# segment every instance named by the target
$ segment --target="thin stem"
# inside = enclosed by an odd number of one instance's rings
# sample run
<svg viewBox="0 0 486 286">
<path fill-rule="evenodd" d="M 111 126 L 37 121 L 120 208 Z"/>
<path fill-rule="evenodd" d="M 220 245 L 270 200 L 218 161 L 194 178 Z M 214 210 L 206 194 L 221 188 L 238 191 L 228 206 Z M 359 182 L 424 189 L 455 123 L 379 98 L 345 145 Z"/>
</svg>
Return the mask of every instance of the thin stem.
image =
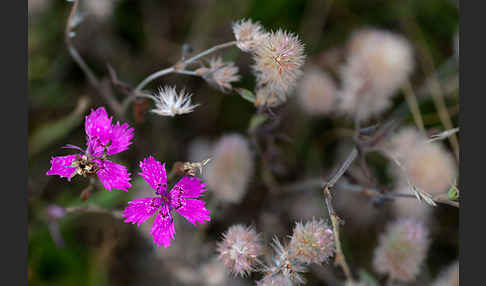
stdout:
<svg viewBox="0 0 486 286">
<path fill-rule="evenodd" d="M 141 90 L 145 86 L 152 81 L 164 75 L 177 71 L 175 67 L 184 67 L 202 57 L 224 48 L 232 46 L 236 44 L 236 41 L 232 41 L 226 43 L 220 44 L 206 50 L 180 63 L 178 63 L 173 66 L 156 72 L 150 75 L 143 80 L 136 88 L 137 91 Z"/>
<path fill-rule="evenodd" d="M 331 186 L 332 188 L 335 184 L 341 177 L 346 171 L 355 159 L 357 158 L 358 154 L 358 149 L 355 147 L 348 156 L 341 166 L 334 174 L 328 182 L 327 185 Z"/>
<path fill-rule="evenodd" d="M 416 125 L 421 131 L 425 130 L 423 121 L 416 97 L 410 82 L 407 81 L 403 88 L 403 90 L 405 94 L 405 98 L 410 109 Z"/>
<path fill-rule="evenodd" d="M 206 50 L 192 57 L 181 62 L 179 62 L 172 66 L 164 69 L 153 73 L 148 76 L 137 85 L 132 96 L 127 97 L 122 103 L 122 110 L 125 111 L 133 100 L 140 95 L 139 91 L 140 91 L 148 84 L 154 80 L 165 75 L 172 73 L 177 73 L 196 76 L 197 75 L 194 71 L 185 70 L 184 67 L 202 57 L 224 48 L 232 46 L 236 44 L 236 41 L 232 41 L 226 43 L 220 44 Z"/>
<path fill-rule="evenodd" d="M 135 89 L 137 91 L 141 90 L 144 87 L 149 83 L 157 78 L 173 72 L 174 72 L 175 68 L 174 67 L 170 67 L 156 72 L 150 75 L 143 80 Z"/>
<path fill-rule="evenodd" d="M 95 88 L 98 93 L 105 99 L 108 104 L 118 116 L 123 116 L 122 111 L 122 107 L 117 99 L 113 95 L 111 90 L 104 89 L 101 81 L 97 77 L 81 56 L 75 47 L 72 41 L 71 32 L 72 22 L 79 4 L 79 0 L 75 0 L 71 9 L 69 16 L 67 20 L 65 31 L 65 41 L 68 51 L 73 59 L 78 65 L 81 69 L 87 78 L 91 86 Z"/>
<path fill-rule="evenodd" d="M 323 191 L 325 197 L 325 201 L 331 221 L 333 229 L 334 238 L 336 246 L 336 251 L 335 264 L 341 266 L 345 275 L 347 280 L 354 282 L 351 272 L 347 263 L 342 249 L 339 232 L 339 227 L 340 219 L 335 212 L 332 203 L 332 196 L 330 190 L 329 191 L 330 185 L 326 184 Z"/>
<path fill-rule="evenodd" d="M 71 9 L 67 22 L 65 30 L 65 41 L 69 52 L 74 60 L 84 72 L 88 79 L 88 80 L 93 87 L 98 88 L 100 82 L 93 72 L 78 53 L 71 40 L 71 32 L 72 22 L 76 13 L 79 4 L 79 0 L 75 0 Z"/>
<path fill-rule="evenodd" d="M 194 56 L 188 59 L 183 62 L 185 66 L 193 62 L 202 57 L 212 53 L 216 51 L 224 48 L 229 47 L 236 45 L 237 42 L 235 41 L 231 41 L 229 42 L 217 45 L 200 53 L 200 54 Z"/>
</svg>

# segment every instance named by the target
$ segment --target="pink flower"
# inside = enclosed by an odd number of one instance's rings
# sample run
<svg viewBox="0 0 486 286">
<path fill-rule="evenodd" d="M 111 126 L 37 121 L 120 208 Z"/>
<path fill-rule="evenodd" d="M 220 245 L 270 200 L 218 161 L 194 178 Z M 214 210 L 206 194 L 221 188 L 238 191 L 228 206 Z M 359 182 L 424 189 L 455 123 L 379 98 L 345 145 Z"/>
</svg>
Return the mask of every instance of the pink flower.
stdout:
<svg viewBox="0 0 486 286">
<path fill-rule="evenodd" d="M 194 225 L 198 222 L 203 223 L 210 220 L 209 215 L 210 211 L 206 209 L 203 201 L 194 198 L 200 197 L 205 190 L 205 186 L 198 178 L 190 176 L 185 176 L 172 188 L 170 192 L 167 189 L 167 178 L 165 168 L 165 163 L 162 164 L 150 156 L 139 163 L 142 170 L 140 174 L 145 180 L 155 191 L 156 197 L 137 199 L 129 202 L 122 215 L 126 218 L 125 222 L 130 222 L 139 226 L 156 213 L 157 214 L 150 233 L 159 248 L 161 244 L 166 248 L 170 245 L 171 239 L 174 239 L 175 232 L 172 214 L 172 210 L 176 211 Z"/>
<path fill-rule="evenodd" d="M 112 125 L 112 117 L 108 117 L 107 113 L 104 106 L 92 111 L 85 119 L 85 129 L 87 136 L 87 147 L 85 151 L 79 147 L 72 145 L 67 145 L 62 148 L 76 149 L 82 153 L 79 154 L 54 157 L 51 160 L 51 168 L 47 171 L 46 175 L 57 175 L 67 178 L 69 182 L 76 174 L 88 177 L 97 175 L 104 187 L 110 191 L 113 189 L 120 189 L 127 191 L 131 187 L 130 180 L 130 174 L 124 166 L 108 160 L 108 156 L 116 154 L 128 149 L 132 139 L 134 129 L 129 127 L 127 123 L 123 124 L 117 123 Z"/>
</svg>

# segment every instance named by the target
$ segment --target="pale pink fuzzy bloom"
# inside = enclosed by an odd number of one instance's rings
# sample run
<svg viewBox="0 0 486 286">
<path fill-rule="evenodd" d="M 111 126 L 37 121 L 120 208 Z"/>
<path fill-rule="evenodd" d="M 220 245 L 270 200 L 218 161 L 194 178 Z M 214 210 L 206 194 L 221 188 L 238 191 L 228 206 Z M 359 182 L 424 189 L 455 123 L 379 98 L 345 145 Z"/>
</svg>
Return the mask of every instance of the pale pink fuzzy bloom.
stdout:
<svg viewBox="0 0 486 286">
<path fill-rule="evenodd" d="M 219 286 L 228 285 L 227 277 L 226 272 L 226 268 L 220 260 L 216 259 L 212 259 L 212 260 L 202 265 L 199 271 L 204 281 L 204 285 L 211 286 Z"/>
<path fill-rule="evenodd" d="M 222 57 L 213 57 L 210 61 L 210 66 L 206 73 L 201 76 L 209 83 L 223 92 L 229 92 L 232 88 L 231 83 L 241 80 L 238 74 L 238 67 L 232 62 L 223 62 Z"/>
<path fill-rule="evenodd" d="M 264 276 L 262 280 L 257 281 L 256 284 L 258 286 L 292 286 L 294 285 L 290 279 L 281 274 L 277 274 L 279 275 L 270 275 Z"/>
<path fill-rule="evenodd" d="M 190 113 L 194 111 L 198 104 L 194 105 L 191 102 L 191 94 L 187 93 L 183 90 L 178 93 L 174 87 L 166 86 L 164 88 L 160 88 L 157 94 L 156 94 L 151 97 L 155 102 L 156 108 L 150 111 L 154 113 L 163 116 L 169 116 L 173 117 L 176 115 L 180 115 Z"/>
<path fill-rule="evenodd" d="M 425 223 L 429 223 L 433 217 L 432 215 L 435 208 L 422 201 L 420 201 L 415 198 L 400 198 L 393 201 L 391 205 L 393 214 L 397 217 L 401 217 L 412 218 L 422 221 Z M 409 186 L 404 186 L 394 189 L 395 192 L 406 193 L 411 193 Z"/>
<path fill-rule="evenodd" d="M 391 98 L 396 92 L 406 81 L 412 72 L 414 65 L 412 48 L 408 41 L 402 36 L 386 31 L 374 29 L 363 29 L 354 33 L 348 45 L 348 56 L 347 61 L 341 70 L 342 88 L 339 92 L 340 110 L 359 121 L 366 120 L 379 114 L 387 109 L 391 103 Z"/>
<path fill-rule="evenodd" d="M 222 202 L 237 203 L 243 198 L 247 190 L 247 186 L 253 171 L 253 161 L 251 152 L 247 141 L 243 136 L 236 134 L 230 134 L 224 136 L 217 141 L 213 149 L 211 160 L 206 172 L 206 178 L 209 188 L 213 191 L 216 198 Z"/>
<path fill-rule="evenodd" d="M 87 137 L 87 147 L 85 151 L 79 147 L 72 145 L 66 145 L 64 148 L 74 149 L 83 152 L 79 154 L 54 157 L 51 160 L 51 168 L 47 171 L 46 175 L 57 175 L 67 178 L 69 182 L 76 174 L 86 177 L 98 176 L 104 187 L 109 190 L 116 189 L 120 189 L 127 191 L 131 187 L 130 180 L 130 174 L 124 166 L 115 163 L 108 160 L 108 156 L 116 154 L 128 149 L 132 142 L 134 129 L 129 127 L 128 123 L 120 124 L 119 122 L 112 124 L 113 117 L 109 117 L 104 107 L 100 107 L 85 117 L 85 130 Z"/>
<path fill-rule="evenodd" d="M 336 84 L 329 74 L 316 67 L 312 67 L 305 71 L 304 74 L 299 84 L 297 94 L 300 105 L 305 111 L 312 115 L 325 115 L 331 112 L 335 108 L 334 104 L 336 99 Z"/>
<path fill-rule="evenodd" d="M 114 0 L 86 0 L 79 2 L 82 3 L 87 13 L 94 15 L 97 18 L 102 20 L 107 18 L 111 16 L 113 14 L 114 10 L 114 4 L 118 1 Z"/>
<path fill-rule="evenodd" d="M 301 273 L 308 271 L 303 264 L 303 263 L 296 259 L 296 258 L 289 250 L 289 245 L 283 246 L 275 236 L 272 246 L 275 252 L 275 255 L 272 259 L 271 263 L 263 267 L 263 272 L 267 274 L 268 277 L 276 276 L 277 275 L 281 275 L 287 280 L 291 281 L 293 285 L 298 285 L 305 284 L 305 280 Z"/>
<path fill-rule="evenodd" d="M 260 106 L 275 107 L 286 101 L 287 97 L 288 96 L 284 93 L 278 92 L 268 86 L 264 86 L 262 87 L 258 87 L 255 93 L 256 97 L 255 104 L 256 106 Z"/>
<path fill-rule="evenodd" d="M 219 258 L 230 271 L 235 275 L 245 276 L 256 269 L 255 268 L 259 263 L 258 257 L 262 255 L 263 247 L 260 236 L 252 226 L 247 227 L 238 224 L 230 227 L 223 235 L 223 240 L 218 243 L 217 250 L 219 254 Z"/>
<path fill-rule="evenodd" d="M 198 178 L 190 176 L 185 176 L 177 182 L 175 186 L 169 191 L 167 189 L 167 180 L 165 166 L 151 156 L 140 162 L 140 167 L 143 171 L 139 173 L 154 190 L 157 196 L 153 197 L 137 199 L 130 201 L 121 216 L 126 218 L 125 222 L 130 222 L 139 226 L 149 218 L 157 213 L 150 233 L 158 247 L 162 245 L 166 248 L 170 245 L 171 239 L 174 239 L 175 235 L 174 222 L 172 216 L 173 209 L 194 225 L 210 221 L 209 215 L 210 211 L 206 209 L 203 201 L 194 198 L 200 197 L 205 190 L 205 186 Z"/>
<path fill-rule="evenodd" d="M 272 102 L 272 105 L 277 105 L 285 101 L 287 94 L 296 86 L 298 78 L 303 74 L 301 68 L 305 61 L 304 46 L 296 35 L 279 29 L 277 32 L 271 32 L 256 48 L 254 57 L 255 63 L 253 67 L 257 77 L 257 86 L 260 88 L 264 87 L 268 88 L 268 94 L 270 98 L 274 98 L 273 94 L 279 94 L 280 98 L 276 103 Z M 257 102 L 257 105 L 268 105 L 266 101 L 262 102 Z"/>
<path fill-rule="evenodd" d="M 385 232 L 380 236 L 378 246 L 375 250 L 373 264 L 376 271 L 383 274 L 387 274 L 393 279 L 405 282 L 414 280 L 419 273 L 422 265 L 426 257 L 429 245 L 428 231 L 422 222 L 411 219 L 399 219 L 389 224 Z"/>
<path fill-rule="evenodd" d="M 435 196 L 446 192 L 454 182 L 457 175 L 457 169 L 453 155 L 443 147 L 441 142 L 428 142 L 428 138 L 416 128 L 404 128 L 392 138 L 389 146 L 385 151 L 391 156 L 395 166 L 393 169 L 395 177 L 398 179 L 397 188 L 402 189 L 406 188 L 411 184 L 415 186 L 419 189 Z"/>
<path fill-rule="evenodd" d="M 318 220 L 312 219 L 314 220 L 309 221 L 304 224 L 297 222 L 294 228 L 289 247 L 290 252 L 294 257 L 302 262 L 309 264 L 312 263 L 321 263 L 326 261 L 335 253 L 334 237 L 333 232 L 326 223 L 322 219 Z"/>
<path fill-rule="evenodd" d="M 262 40 L 266 37 L 266 33 L 263 27 L 257 22 L 253 22 L 249 19 L 241 19 L 241 20 L 234 22 L 232 28 L 237 42 L 236 44 L 238 48 L 245 52 L 253 52 L 257 46 L 261 44 Z"/>
<path fill-rule="evenodd" d="M 431 286 L 459 286 L 459 262 L 457 261 L 450 265 L 445 269 L 441 271 L 438 277 Z"/>
</svg>

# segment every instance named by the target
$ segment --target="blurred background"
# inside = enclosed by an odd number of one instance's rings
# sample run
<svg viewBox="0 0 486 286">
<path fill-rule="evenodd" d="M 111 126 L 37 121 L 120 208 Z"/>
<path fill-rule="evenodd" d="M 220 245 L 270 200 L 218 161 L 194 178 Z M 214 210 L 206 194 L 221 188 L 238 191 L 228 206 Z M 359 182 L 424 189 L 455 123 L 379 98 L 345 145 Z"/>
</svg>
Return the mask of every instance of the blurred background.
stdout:
<svg viewBox="0 0 486 286">
<path fill-rule="evenodd" d="M 230 204 L 219 202 L 209 190 L 205 198 L 212 215 L 211 222 L 195 227 L 176 217 L 176 238 L 168 249 L 156 249 L 148 233 L 150 222 L 141 227 L 123 223 L 117 215 L 130 199 L 149 194 L 150 188 L 138 175 L 138 162 L 149 154 L 171 166 L 176 161 L 201 160 L 221 136 L 234 133 L 246 136 L 255 107 L 235 93 L 224 94 L 198 77 L 171 74 L 153 82 L 145 88 L 154 91 L 161 85 L 175 85 L 194 94 L 192 101 L 201 104 L 192 114 L 172 118 L 156 116 L 148 111 L 154 103 L 141 100 L 135 102 L 122 117 L 117 116 L 103 96 L 90 86 L 85 76 L 68 52 L 64 40 L 64 31 L 72 3 L 61 0 L 29 0 L 28 64 L 29 94 L 28 252 L 28 285 L 197 285 L 254 285 L 260 274 L 254 274 L 247 278 L 231 278 L 216 259 L 216 243 L 227 228 L 235 223 L 253 224 L 268 244 L 275 235 L 283 239 L 290 235 L 295 222 L 315 217 L 328 217 L 319 188 L 304 192 L 271 192 L 265 185 L 259 162 L 255 159 L 255 169 L 242 199 Z M 424 90 L 431 75 L 437 76 L 445 92 L 445 103 L 455 127 L 458 123 L 458 2 L 449 0 L 369 1 L 345 0 L 269 0 L 265 1 L 219 0 L 138 1 L 134 0 L 80 0 L 80 8 L 85 18 L 76 29 L 73 44 L 110 93 L 121 101 L 126 95 L 110 87 L 107 65 L 113 67 L 119 79 L 134 86 L 152 72 L 170 66 L 180 59 L 183 45 L 187 44 L 196 52 L 233 40 L 232 22 L 246 17 L 259 22 L 269 30 L 283 29 L 297 33 L 305 45 L 307 62 L 335 76 L 344 59 L 344 46 L 356 29 L 370 26 L 403 34 L 413 44 L 416 64 L 410 82 L 418 97 L 426 130 L 444 130 L 432 98 Z M 341 117 L 307 115 L 297 103 L 295 95 L 281 110 L 283 116 L 279 128 L 282 138 L 271 143 L 274 151 L 271 170 L 281 186 L 329 175 L 352 147 L 352 138 L 348 136 L 354 122 Z M 132 190 L 128 193 L 118 190 L 110 192 L 98 187 L 83 204 L 80 195 L 89 183 L 79 175 L 70 182 L 57 176 L 45 176 L 51 157 L 68 154 L 61 146 L 68 144 L 85 146 L 84 117 L 90 109 L 103 105 L 116 120 L 127 122 L 135 129 L 134 144 L 126 151 L 116 156 L 116 161 L 125 165 L 132 174 Z M 372 202 L 356 198 L 336 198 L 337 210 L 347 222 L 342 228 L 343 245 L 348 262 L 355 273 L 362 272 L 374 276 L 370 257 L 390 215 L 389 205 L 374 206 Z M 420 281 L 432 281 L 441 270 L 458 257 L 458 208 L 441 205 L 434 209 L 430 226 L 432 243 Z M 251 71 L 252 57 L 233 47 L 217 53 L 225 60 L 235 62 L 243 78 L 233 86 L 253 89 L 255 81 Z M 331 264 L 312 268 L 305 276 L 309 285 L 337 285 L 345 276 Z M 385 185 L 390 179 L 387 160 L 378 154 L 370 154 L 367 158 L 374 172 Z M 87 205 L 109 211 L 65 212 L 65 208 Z M 400 106 L 406 101 L 400 92 L 394 99 L 394 106 Z M 410 114 L 404 124 L 414 124 Z M 442 143 L 451 150 L 448 140 Z"/>
</svg>

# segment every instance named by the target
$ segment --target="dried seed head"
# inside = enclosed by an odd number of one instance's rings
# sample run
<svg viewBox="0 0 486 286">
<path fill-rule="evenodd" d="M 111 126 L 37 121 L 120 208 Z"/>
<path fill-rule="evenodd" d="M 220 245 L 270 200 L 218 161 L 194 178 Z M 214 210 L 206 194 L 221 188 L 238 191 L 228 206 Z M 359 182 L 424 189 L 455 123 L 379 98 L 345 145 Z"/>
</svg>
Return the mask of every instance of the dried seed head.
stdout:
<svg viewBox="0 0 486 286">
<path fill-rule="evenodd" d="M 279 275 L 269 275 L 265 276 L 262 280 L 256 282 L 256 286 L 293 286 L 293 285 L 292 281 L 283 275 L 281 274 L 277 274 Z"/>
<path fill-rule="evenodd" d="M 208 70 L 202 77 L 211 85 L 219 89 L 223 92 L 227 92 L 232 89 L 231 83 L 240 80 L 240 76 L 238 74 L 238 67 L 232 62 L 223 62 L 219 56 L 218 58 L 212 58 L 210 61 L 210 66 Z"/>
<path fill-rule="evenodd" d="M 266 37 L 266 33 L 261 25 L 257 22 L 253 22 L 250 20 L 243 19 L 233 23 L 233 32 L 237 41 L 237 47 L 246 52 L 253 52 L 258 45 L 260 45 L 262 40 Z"/>
<path fill-rule="evenodd" d="M 364 29 L 357 32 L 353 35 L 348 45 L 349 56 L 347 62 L 342 68 L 341 72 L 342 82 L 342 88 L 339 93 L 340 103 L 339 107 L 342 112 L 351 116 L 358 120 L 366 120 L 382 112 L 390 106 L 390 99 L 401 85 L 406 81 L 414 67 L 412 48 L 406 39 L 399 35 L 386 31 L 371 29 Z"/>
<path fill-rule="evenodd" d="M 175 87 L 164 86 L 164 88 L 160 88 L 157 94 L 155 94 L 152 98 L 155 102 L 156 108 L 150 111 L 162 116 L 173 116 L 182 114 L 191 113 L 198 104 L 194 105 L 191 104 L 191 95 L 187 93 L 182 89 L 179 94 L 176 91 Z"/>
<path fill-rule="evenodd" d="M 254 57 L 255 63 L 253 67 L 257 77 L 257 86 L 261 88 L 264 87 L 268 89 L 267 94 L 278 93 L 279 102 L 276 103 L 272 102 L 272 105 L 277 105 L 284 102 L 288 93 L 294 88 L 298 79 L 302 73 L 301 68 L 305 60 L 304 47 L 297 36 L 288 32 L 279 30 L 276 32 L 272 32 L 263 40 L 261 44 L 257 46 Z M 260 102 L 261 105 L 271 105 L 264 102 Z"/>
<path fill-rule="evenodd" d="M 417 129 L 413 128 L 405 128 L 393 137 L 390 145 L 387 151 L 399 165 L 393 169 L 395 175 L 398 179 L 397 189 L 411 188 L 410 184 L 434 196 L 446 192 L 453 183 L 457 175 L 457 168 L 453 157 L 450 152 L 446 151 L 439 141 L 428 142 L 428 138 Z"/>
<path fill-rule="evenodd" d="M 336 85 L 334 81 L 327 73 L 320 70 L 316 67 L 313 67 L 306 71 L 305 71 L 299 86 L 297 94 L 300 104 L 305 111 L 312 115 L 326 115 L 333 109 L 336 97 Z"/>
<path fill-rule="evenodd" d="M 329 257 L 334 254 L 335 249 L 333 232 L 323 220 L 314 220 L 309 221 L 304 224 L 297 222 L 294 229 L 289 246 L 289 249 L 291 253 L 296 259 L 308 264 L 313 263 L 321 263 L 328 260 Z"/>
<path fill-rule="evenodd" d="M 460 262 L 456 261 L 449 266 L 440 273 L 438 277 L 432 285 L 433 286 L 459 286 L 459 263 Z"/>
<path fill-rule="evenodd" d="M 230 134 L 222 137 L 215 145 L 211 156 L 212 160 L 207 169 L 206 178 L 210 190 L 214 192 L 215 197 L 221 201 L 231 203 L 239 203 L 246 193 L 248 184 L 253 170 L 253 162 L 252 157 L 247 140 L 243 136 L 236 134 Z"/>
<path fill-rule="evenodd" d="M 281 275 L 285 278 L 284 281 L 289 281 L 293 284 L 290 285 L 300 285 L 305 283 L 305 279 L 302 275 L 303 272 L 306 272 L 306 268 L 304 267 L 303 263 L 296 259 L 296 258 L 293 254 L 289 252 L 289 246 L 283 246 L 275 236 L 272 246 L 275 252 L 275 256 L 273 258 L 271 263 L 263 267 L 263 272 L 269 277 Z"/>
<path fill-rule="evenodd" d="M 380 236 L 378 247 L 375 250 L 373 264 L 377 272 L 390 275 L 394 279 L 406 282 L 415 279 L 419 272 L 426 255 L 429 246 L 428 231 L 420 221 L 409 219 L 400 219 L 390 224 L 385 233 Z"/>
<path fill-rule="evenodd" d="M 217 251 L 219 252 L 219 258 L 230 271 L 236 275 L 244 276 L 255 270 L 255 266 L 259 263 L 258 257 L 262 254 L 263 248 L 259 234 L 257 234 L 253 227 L 246 227 L 242 225 L 232 225 L 223 235 L 223 241 L 218 243 Z"/>
<path fill-rule="evenodd" d="M 226 268 L 220 260 L 216 259 L 212 259 L 212 260 L 202 265 L 199 271 L 203 279 L 204 285 L 211 286 L 222 286 L 228 284 L 228 279 L 226 273 Z"/>
<path fill-rule="evenodd" d="M 432 218 L 433 207 L 429 205 L 422 201 L 416 199 L 410 198 L 403 198 L 397 199 L 392 203 L 392 211 L 396 217 L 413 218 L 417 220 L 423 221 L 425 223 L 429 222 Z M 403 193 L 410 193 L 410 186 L 405 186 L 397 188 L 393 191 Z"/>
</svg>

